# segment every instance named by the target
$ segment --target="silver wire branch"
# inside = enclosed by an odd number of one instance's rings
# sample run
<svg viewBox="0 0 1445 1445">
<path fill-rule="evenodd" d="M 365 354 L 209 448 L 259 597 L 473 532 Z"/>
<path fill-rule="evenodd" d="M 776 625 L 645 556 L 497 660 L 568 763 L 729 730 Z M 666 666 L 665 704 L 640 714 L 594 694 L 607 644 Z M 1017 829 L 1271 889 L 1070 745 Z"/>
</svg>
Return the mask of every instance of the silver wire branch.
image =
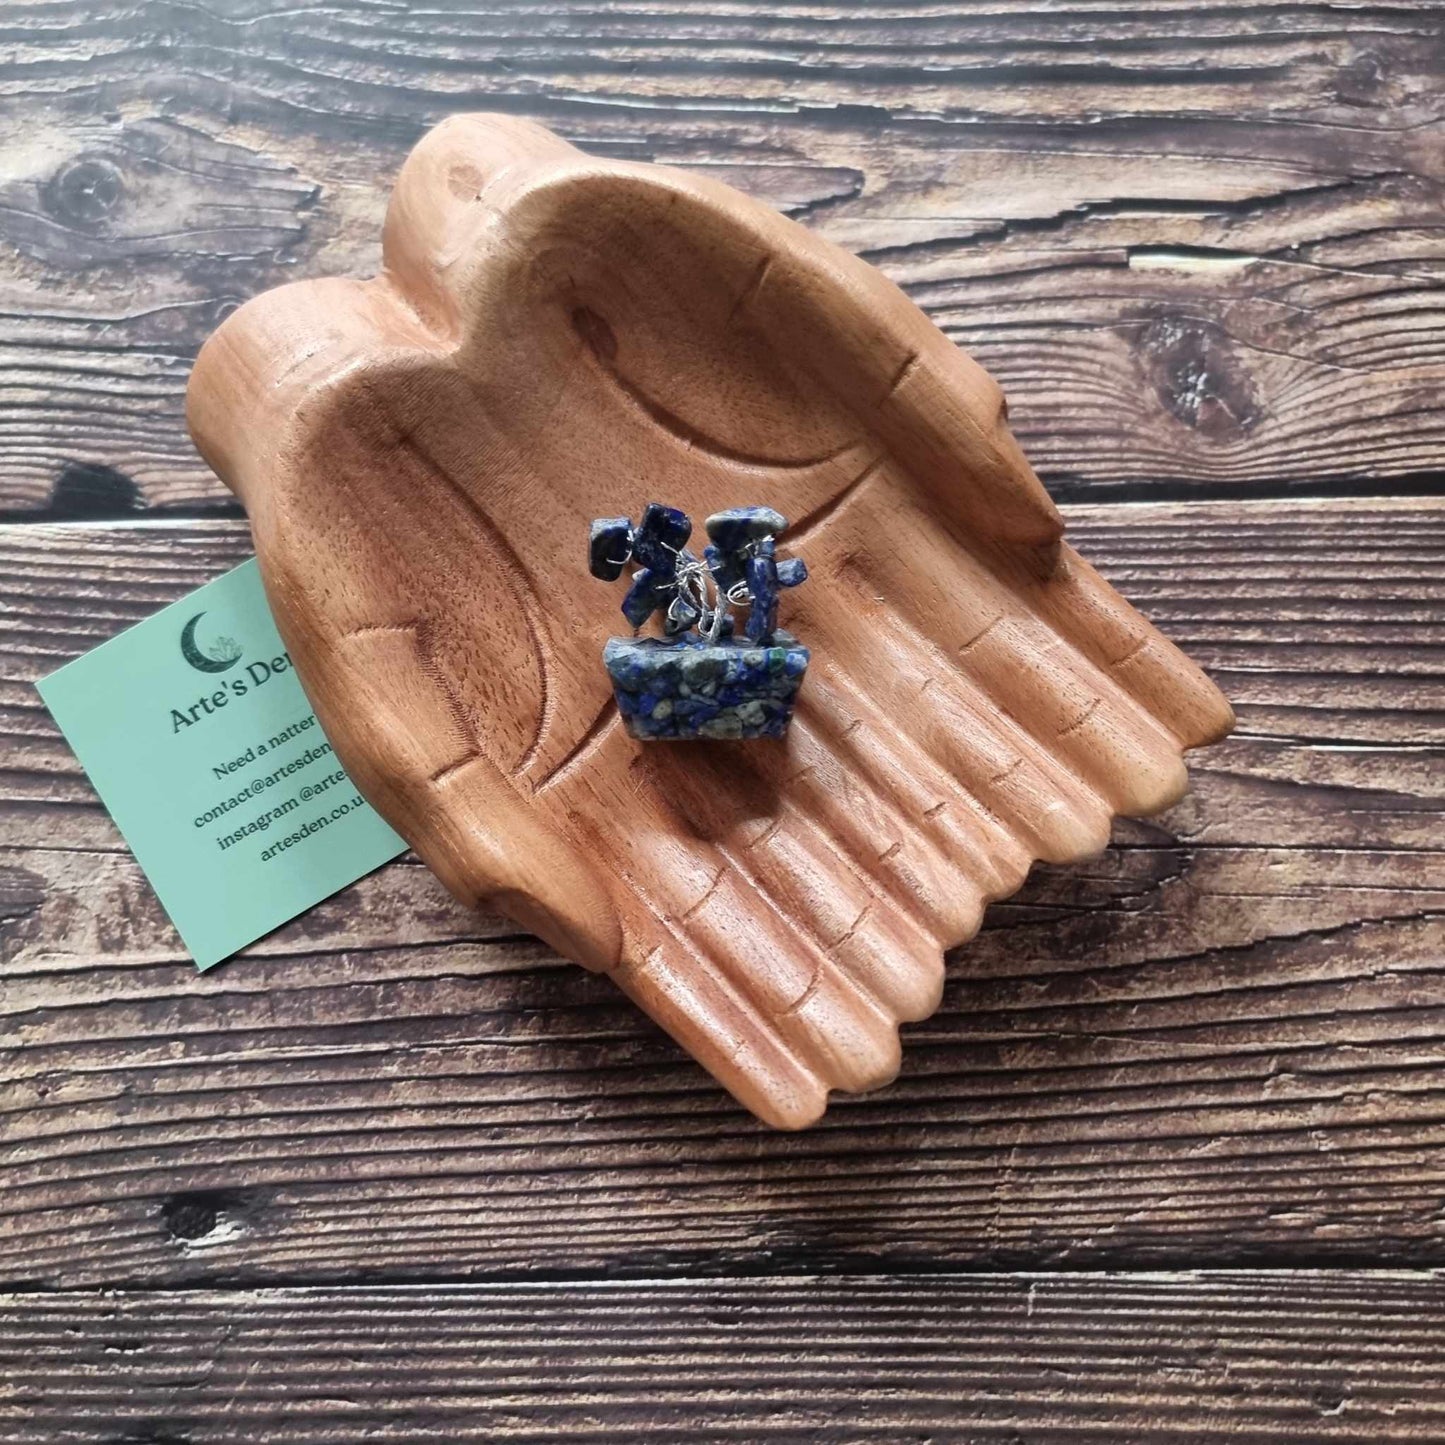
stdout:
<svg viewBox="0 0 1445 1445">
<path fill-rule="evenodd" d="M 668 617 L 675 623 L 683 623 L 689 607 L 699 615 L 696 630 L 710 643 L 717 642 L 728 614 L 728 607 L 745 607 L 752 602 L 752 594 L 745 581 L 734 582 L 724 594 L 718 587 L 710 567 L 706 562 L 690 556 L 681 549 L 664 542 L 663 546 L 677 558 L 675 580 L 672 585 L 676 593 L 668 607 Z M 758 555 L 760 543 L 754 540 L 740 550 L 745 559 Z"/>
<path fill-rule="evenodd" d="M 675 583 L 677 594 L 669 605 L 668 615 L 675 622 L 684 622 L 688 608 L 695 611 L 698 619 L 695 629 L 710 643 L 716 642 L 721 634 L 727 614 L 710 568 L 705 561 L 680 556 Z M 734 601 L 729 593 L 728 601 Z"/>
</svg>

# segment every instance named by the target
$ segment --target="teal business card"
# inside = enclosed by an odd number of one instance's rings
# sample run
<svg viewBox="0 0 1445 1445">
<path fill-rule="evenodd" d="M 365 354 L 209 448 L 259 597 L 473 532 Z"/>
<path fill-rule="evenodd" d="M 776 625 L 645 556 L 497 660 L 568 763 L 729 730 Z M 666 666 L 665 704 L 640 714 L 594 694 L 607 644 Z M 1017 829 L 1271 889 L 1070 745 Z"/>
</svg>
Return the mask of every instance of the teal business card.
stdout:
<svg viewBox="0 0 1445 1445">
<path fill-rule="evenodd" d="M 311 709 L 276 631 L 254 558 L 44 678 L 37 687 L 199 967 L 209 967 L 404 851 L 406 844 L 362 798 L 337 761 Z"/>
</svg>

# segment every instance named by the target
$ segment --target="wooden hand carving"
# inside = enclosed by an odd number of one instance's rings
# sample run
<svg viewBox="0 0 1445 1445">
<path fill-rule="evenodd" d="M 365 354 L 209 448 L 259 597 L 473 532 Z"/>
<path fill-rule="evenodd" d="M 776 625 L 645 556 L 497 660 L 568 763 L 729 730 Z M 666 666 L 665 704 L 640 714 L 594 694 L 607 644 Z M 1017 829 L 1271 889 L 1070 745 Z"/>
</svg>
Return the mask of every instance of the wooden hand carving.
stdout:
<svg viewBox="0 0 1445 1445">
<path fill-rule="evenodd" d="M 776 1126 L 817 1119 L 830 1089 L 866 1090 L 896 1073 L 898 1021 L 925 1018 L 940 997 L 943 949 L 970 937 L 987 902 L 1015 891 L 1034 859 L 1073 860 L 1105 847 L 1113 814 L 1160 810 L 1185 789 L 1181 750 L 1223 736 L 1233 716 L 1214 686 L 1061 542 L 1062 521 L 1007 430 L 1001 390 L 876 270 L 727 187 L 663 168 L 590 159 L 533 124 L 465 115 L 429 133 L 404 166 L 386 219 L 383 274 L 372 281 L 307 281 L 260 296 L 230 318 L 204 348 L 189 389 L 190 426 L 206 459 L 246 503 L 275 619 L 328 737 L 363 792 L 461 899 L 487 901 L 589 968 L 605 971 L 747 1106 Z M 788 597 L 782 622 L 812 648 L 813 661 L 787 742 L 637 744 L 624 735 L 599 655 L 620 624 L 616 595 L 585 572 L 589 519 L 636 513 L 655 498 L 700 517 L 728 506 L 766 503 L 791 519 L 786 545 L 809 563 L 810 584 Z"/>
</svg>

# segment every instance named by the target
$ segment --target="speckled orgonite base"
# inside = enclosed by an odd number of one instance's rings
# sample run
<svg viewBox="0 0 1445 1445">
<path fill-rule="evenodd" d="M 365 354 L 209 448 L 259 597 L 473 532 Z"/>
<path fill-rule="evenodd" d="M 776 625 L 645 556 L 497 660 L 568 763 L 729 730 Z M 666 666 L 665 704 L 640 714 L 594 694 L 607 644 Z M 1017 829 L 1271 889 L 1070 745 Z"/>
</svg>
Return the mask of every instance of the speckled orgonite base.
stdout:
<svg viewBox="0 0 1445 1445">
<path fill-rule="evenodd" d="M 771 646 L 756 646 L 745 640 L 706 641 L 694 636 L 668 640 L 656 638 L 613 638 L 605 645 L 604 662 L 613 681 L 616 699 L 629 734 L 641 740 L 782 738 L 791 718 L 794 701 L 809 660 L 808 649 L 780 630 Z"/>
</svg>

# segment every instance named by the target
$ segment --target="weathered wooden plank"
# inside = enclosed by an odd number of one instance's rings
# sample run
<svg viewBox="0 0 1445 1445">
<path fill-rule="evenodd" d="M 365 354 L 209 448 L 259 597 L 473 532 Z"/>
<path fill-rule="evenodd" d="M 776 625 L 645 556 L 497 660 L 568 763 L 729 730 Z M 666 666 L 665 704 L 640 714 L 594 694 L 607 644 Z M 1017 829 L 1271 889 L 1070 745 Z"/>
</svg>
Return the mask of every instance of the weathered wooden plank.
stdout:
<svg viewBox="0 0 1445 1445">
<path fill-rule="evenodd" d="M 1445 1429 L 1445 1297 L 1433 1273 L 1305 1272 L 1286 1274 L 972 1276 L 379 1289 L 73 1294 L 0 1297 L 0 1440 L 6 1445 L 90 1445 L 100 1441 L 184 1445 L 357 1441 L 856 1441 L 1203 1442 L 1438 1442 Z"/>
<path fill-rule="evenodd" d="M 1115 849 L 1092 865 L 1040 871 L 954 961 L 941 1012 L 910 1031 L 903 1079 L 876 1097 L 841 1102 L 814 1134 L 774 1136 L 749 1121 L 606 985 L 449 902 L 419 866 L 394 864 L 205 978 L 197 978 L 30 688 L 32 679 L 242 556 L 238 525 L 11 527 L 0 532 L 0 838 L 0 1134 L 0 1279 L 44 1283 L 405 1277 L 599 1268 L 659 1271 L 863 1257 L 931 1263 L 1363 1259 L 1432 1263 L 1442 1258 L 1440 1145 L 1445 1141 L 1445 768 L 1445 505 L 1423 502 L 1070 507 L 1079 547 L 1217 675 L 1240 708 L 1240 734 L 1197 758 L 1194 793 L 1166 817 L 1121 828 Z"/>
<path fill-rule="evenodd" d="M 109 13 L 67 0 L 7 5 L 0 25 L 0 93 L 23 97 L 0 121 L 7 162 L 0 189 L 0 508 L 16 515 L 119 515 L 134 507 L 229 507 L 185 440 L 180 397 L 197 344 L 235 302 L 288 278 L 373 270 L 389 178 L 424 128 L 451 111 L 491 107 L 531 116 L 604 153 L 698 167 L 768 199 L 879 263 L 1007 384 L 1020 437 L 1057 493 L 1070 496 L 1318 489 L 1439 490 L 1442 447 L 1442 124 L 1434 100 L 1445 77 L 1445 16 L 1432 6 L 1169 5 L 1058 13 L 1027 7 L 693 7 L 537 3 L 421 12 L 352 0 L 298 12 L 243 0 L 207 8 L 154 2 Z"/>
</svg>

